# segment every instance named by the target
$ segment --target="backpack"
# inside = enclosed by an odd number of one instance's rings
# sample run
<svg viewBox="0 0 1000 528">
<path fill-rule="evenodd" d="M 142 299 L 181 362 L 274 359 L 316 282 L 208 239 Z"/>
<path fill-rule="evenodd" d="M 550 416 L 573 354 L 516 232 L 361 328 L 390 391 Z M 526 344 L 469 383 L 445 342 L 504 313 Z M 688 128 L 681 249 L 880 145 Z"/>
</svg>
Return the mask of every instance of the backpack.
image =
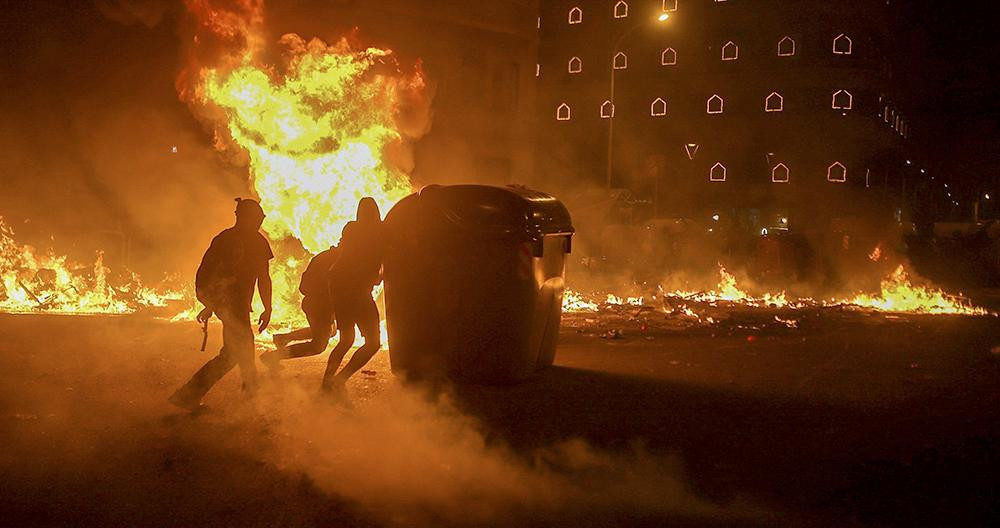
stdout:
<svg viewBox="0 0 1000 528">
<path fill-rule="evenodd" d="M 329 277 L 331 268 L 336 264 L 339 256 L 339 250 L 336 246 L 329 249 L 318 254 L 311 259 L 301 278 L 300 282 L 299 291 L 306 296 L 324 295 L 328 293 L 329 289 Z"/>
</svg>

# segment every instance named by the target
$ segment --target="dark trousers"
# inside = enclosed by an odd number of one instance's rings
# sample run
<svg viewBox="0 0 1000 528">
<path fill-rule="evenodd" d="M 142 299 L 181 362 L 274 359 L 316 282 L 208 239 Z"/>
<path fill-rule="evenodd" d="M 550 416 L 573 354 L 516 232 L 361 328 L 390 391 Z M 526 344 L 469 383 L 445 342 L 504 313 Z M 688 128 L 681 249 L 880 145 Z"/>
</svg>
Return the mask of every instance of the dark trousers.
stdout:
<svg viewBox="0 0 1000 528">
<path fill-rule="evenodd" d="M 311 333 L 311 340 L 295 344 L 289 347 L 287 358 L 296 358 L 317 355 L 323 353 L 328 346 L 331 336 L 331 328 L 335 321 L 331 301 L 324 298 L 317 298 L 307 295 L 303 301 L 302 307 L 307 319 Z"/>
<path fill-rule="evenodd" d="M 338 343 L 331 353 L 323 381 L 323 386 L 329 388 L 336 384 L 343 384 L 355 373 L 363 368 L 380 349 L 380 320 L 377 307 L 369 292 L 359 295 L 343 296 L 334 300 L 334 306 L 340 338 Z M 356 351 L 347 365 L 338 374 L 337 371 L 343 359 L 355 341 L 355 326 L 359 329 L 365 341 L 363 345 Z"/>
<path fill-rule="evenodd" d="M 189 397 L 200 400 L 218 381 L 236 366 L 239 365 L 244 391 L 251 392 L 256 389 L 257 379 L 257 372 L 254 354 L 254 338 L 250 320 L 250 314 L 241 310 L 225 310 L 216 313 L 223 325 L 223 346 L 218 355 L 201 367 L 181 390 Z"/>
</svg>

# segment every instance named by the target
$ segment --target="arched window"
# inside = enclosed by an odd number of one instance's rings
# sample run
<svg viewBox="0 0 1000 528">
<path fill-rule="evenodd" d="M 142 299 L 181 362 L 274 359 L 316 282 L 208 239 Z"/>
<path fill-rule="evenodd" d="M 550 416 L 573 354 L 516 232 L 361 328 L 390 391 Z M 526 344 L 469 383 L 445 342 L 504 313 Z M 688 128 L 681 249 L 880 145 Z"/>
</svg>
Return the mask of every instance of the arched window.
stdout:
<svg viewBox="0 0 1000 528">
<path fill-rule="evenodd" d="M 717 162 L 710 170 L 710 182 L 725 182 L 727 178 L 727 169 L 721 162 Z"/>
<path fill-rule="evenodd" d="M 789 36 L 784 36 L 778 43 L 778 57 L 785 57 L 794 56 L 796 52 L 796 41 Z"/>
<path fill-rule="evenodd" d="M 677 10 L 678 0 L 663 0 L 662 5 L 662 10 L 665 12 L 672 12 Z"/>
<path fill-rule="evenodd" d="M 765 112 L 779 112 L 783 111 L 783 97 L 776 92 L 772 92 L 765 100 Z"/>
<path fill-rule="evenodd" d="M 839 110 L 851 110 L 853 107 L 853 96 L 848 90 L 839 90 L 833 94 L 832 103 L 832 108 Z"/>
<path fill-rule="evenodd" d="M 729 41 L 723 46 L 722 51 L 722 61 L 733 61 L 738 59 L 739 55 L 739 47 L 733 41 Z"/>
<path fill-rule="evenodd" d="M 578 57 L 572 57 L 568 63 L 568 72 L 572 74 L 580 73 L 582 70 L 582 60 Z"/>
<path fill-rule="evenodd" d="M 846 182 L 847 178 L 847 170 L 845 166 L 838 161 L 837 161 L 828 167 L 827 179 L 829 182 L 840 183 Z"/>
<path fill-rule="evenodd" d="M 772 183 L 788 183 L 790 174 L 789 168 L 783 163 L 778 163 L 772 170 Z"/>
<path fill-rule="evenodd" d="M 610 100 L 606 100 L 601 106 L 600 115 L 602 119 L 609 119 L 614 117 L 615 113 L 615 106 Z"/>
<path fill-rule="evenodd" d="M 569 105 L 564 103 L 557 108 L 556 117 L 558 121 L 569 121 L 571 118 L 571 109 Z"/>
<path fill-rule="evenodd" d="M 578 24 L 582 23 L 583 19 L 583 14 L 582 10 L 578 7 L 574 7 L 569 11 L 568 20 L 568 24 Z"/>
<path fill-rule="evenodd" d="M 853 52 L 853 43 L 852 39 L 844 34 L 840 34 L 833 40 L 833 53 L 839 55 L 851 55 Z"/>
<path fill-rule="evenodd" d="M 707 102 L 707 114 L 722 114 L 724 110 L 724 101 L 722 97 L 716 94 L 710 97 Z"/>
<path fill-rule="evenodd" d="M 656 98 L 651 104 L 651 116 L 658 117 L 667 115 L 667 104 L 665 100 L 661 98 Z"/>
<path fill-rule="evenodd" d="M 621 0 L 615 5 L 614 12 L 614 18 L 626 18 L 628 15 L 628 4 L 625 0 Z"/>
<path fill-rule="evenodd" d="M 677 61 L 677 55 L 676 51 L 672 48 L 668 47 L 669 48 L 664 49 L 661 55 L 661 65 L 667 66 L 670 65 L 676 65 Z"/>
<path fill-rule="evenodd" d="M 628 65 L 628 59 L 627 55 L 623 52 L 618 52 L 615 56 L 613 60 L 613 68 L 617 70 L 622 70 L 627 69 Z"/>
</svg>

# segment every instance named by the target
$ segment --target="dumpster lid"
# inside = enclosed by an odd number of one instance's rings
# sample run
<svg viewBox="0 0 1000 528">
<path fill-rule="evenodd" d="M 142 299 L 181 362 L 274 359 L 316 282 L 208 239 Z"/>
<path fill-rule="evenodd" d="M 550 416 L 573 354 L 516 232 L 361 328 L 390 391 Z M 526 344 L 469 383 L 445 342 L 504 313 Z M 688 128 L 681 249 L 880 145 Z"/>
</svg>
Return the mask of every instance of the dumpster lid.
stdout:
<svg viewBox="0 0 1000 528">
<path fill-rule="evenodd" d="M 509 186 L 505 187 L 482 185 L 463 184 L 446 186 L 432 185 L 425 187 L 414 197 L 419 204 L 429 206 L 437 211 L 454 226 L 467 230 L 493 234 L 514 235 L 523 234 L 531 237 L 558 234 L 572 234 L 574 230 L 569 212 L 559 200 L 549 194 L 519 186 Z"/>
</svg>

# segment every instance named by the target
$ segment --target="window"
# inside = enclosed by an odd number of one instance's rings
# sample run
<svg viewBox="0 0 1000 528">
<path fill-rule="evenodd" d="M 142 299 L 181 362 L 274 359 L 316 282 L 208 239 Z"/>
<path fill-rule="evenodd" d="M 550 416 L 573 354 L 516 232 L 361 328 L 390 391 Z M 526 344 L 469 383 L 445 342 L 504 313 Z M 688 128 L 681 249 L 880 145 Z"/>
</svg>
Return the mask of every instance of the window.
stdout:
<svg viewBox="0 0 1000 528">
<path fill-rule="evenodd" d="M 725 182 L 727 178 L 727 169 L 721 162 L 717 162 L 710 170 L 710 182 Z"/>
<path fill-rule="evenodd" d="M 707 102 L 707 114 L 722 114 L 724 110 L 724 102 L 723 98 L 716 94 L 710 97 Z"/>
<path fill-rule="evenodd" d="M 829 182 L 840 183 L 846 182 L 847 176 L 847 170 L 845 166 L 838 161 L 837 161 L 828 167 L 827 179 Z"/>
<path fill-rule="evenodd" d="M 779 112 L 783 111 L 783 97 L 776 92 L 772 92 L 765 100 L 765 112 Z"/>
<path fill-rule="evenodd" d="M 790 174 L 789 168 L 784 163 L 780 163 L 772 169 L 772 183 L 788 183 Z"/>
<path fill-rule="evenodd" d="M 541 70 L 540 65 L 541 64 L 536 63 L 536 77 L 540 77 Z"/>
<path fill-rule="evenodd" d="M 601 106 L 600 114 L 602 119 L 609 119 L 614 117 L 615 113 L 615 106 L 610 100 L 606 100 Z"/>
<path fill-rule="evenodd" d="M 722 61 L 733 61 L 738 59 L 739 53 L 739 48 L 733 41 L 729 41 L 723 46 L 722 51 Z"/>
<path fill-rule="evenodd" d="M 571 118 L 571 107 L 567 104 L 564 103 L 559 106 L 557 110 L 556 117 L 558 121 L 569 121 Z"/>
<path fill-rule="evenodd" d="M 835 38 L 833 42 L 833 53 L 839 55 L 851 55 L 853 52 L 853 40 L 844 34 L 841 34 Z"/>
<path fill-rule="evenodd" d="M 789 36 L 784 36 L 778 43 L 778 57 L 785 57 L 794 56 L 796 52 L 796 44 L 794 39 Z"/>
<path fill-rule="evenodd" d="M 580 73 L 582 70 L 582 60 L 578 57 L 572 57 L 568 63 L 568 72 L 572 74 Z"/>
<path fill-rule="evenodd" d="M 888 105 L 884 107 L 884 111 L 883 118 L 886 123 L 888 123 L 890 119 L 890 108 Z"/>
<path fill-rule="evenodd" d="M 669 12 L 676 11 L 677 9 L 678 0 L 663 0 L 662 5 L 662 10 L 665 12 Z"/>
<path fill-rule="evenodd" d="M 568 20 L 568 24 L 578 24 L 582 23 L 583 19 L 583 14 L 582 10 L 578 7 L 574 7 L 569 11 Z"/>
<path fill-rule="evenodd" d="M 677 55 L 676 51 L 672 48 L 667 47 L 662 53 L 661 56 L 661 65 L 667 66 L 672 65 L 676 65 L 677 61 Z"/>
<path fill-rule="evenodd" d="M 661 98 L 657 98 L 652 102 L 651 107 L 651 116 L 658 117 L 667 115 L 667 104 L 665 100 Z"/>
<path fill-rule="evenodd" d="M 626 1 L 622 0 L 615 5 L 614 12 L 614 18 L 626 18 L 628 15 L 628 5 Z"/>
<path fill-rule="evenodd" d="M 839 90 L 833 94 L 832 103 L 832 108 L 840 110 L 851 110 L 853 107 L 853 96 L 848 90 Z"/>
<path fill-rule="evenodd" d="M 699 149 L 699 144 L 693 143 L 689 143 L 685 145 L 685 150 L 687 155 L 689 159 L 693 161 Z"/>
<path fill-rule="evenodd" d="M 613 60 L 613 68 L 617 70 L 622 70 L 627 69 L 628 65 L 628 60 L 627 56 L 624 52 L 620 52 L 616 54 Z"/>
</svg>

